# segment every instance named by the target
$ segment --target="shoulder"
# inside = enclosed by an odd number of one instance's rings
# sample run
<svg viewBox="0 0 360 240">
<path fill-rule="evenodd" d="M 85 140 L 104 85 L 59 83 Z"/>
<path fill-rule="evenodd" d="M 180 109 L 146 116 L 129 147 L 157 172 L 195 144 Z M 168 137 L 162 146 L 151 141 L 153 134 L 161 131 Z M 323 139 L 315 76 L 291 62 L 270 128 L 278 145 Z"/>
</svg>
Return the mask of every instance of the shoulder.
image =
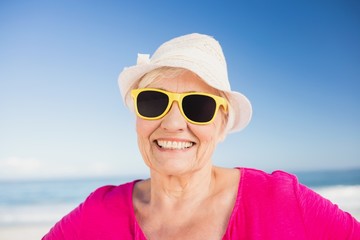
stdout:
<svg viewBox="0 0 360 240">
<path fill-rule="evenodd" d="M 241 179 L 239 191 L 239 200 L 237 213 L 234 218 L 244 232 L 254 230 L 253 234 L 262 235 L 264 239 L 268 239 L 272 236 L 284 236 L 277 239 L 328 239 L 332 237 L 335 239 L 358 239 L 360 228 L 359 223 L 348 214 L 342 211 L 328 200 L 322 197 L 307 187 L 299 183 L 295 175 L 281 171 L 276 171 L 269 173 L 260 170 L 245 168 L 241 168 Z M 261 234 L 255 227 L 261 226 Z M 349 238 L 350 234 L 358 238 Z"/>
<path fill-rule="evenodd" d="M 113 185 L 109 185 L 103 186 L 97 189 L 92 193 L 89 196 L 86 201 L 113 201 L 122 200 L 120 199 L 126 200 L 127 197 L 131 196 L 133 189 L 134 186 L 137 181 L 133 181 L 131 182 L 125 183 L 117 186 Z"/>
<path fill-rule="evenodd" d="M 272 239 L 272 237 L 277 236 L 281 239 L 303 239 L 302 216 L 299 211 L 298 196 L 298 188 L 299 184 L 295 176 L 286 172 L 280 171 L 276 171 L 269 173 L 259 170 L 247 168 L 241 168 L 241 176 L 238 199 L 238 207 L 234 218 L 243 231 L 248 231 L 245 238 L 253 238 L 252 233 L 265 239 Z M 300 235 L 293 235 L 295 233 Z"/>
<path fill-rule="evenodd" d="M 241 168 L 242 175 L 239 191 L 242 198 L 242 203 L 246 206 L 250 207 L 251 206 L 255 209 L 261 209 L 265 212 L 269 213 L 270 207 L 274 212 L 273 214 L 280 215 L 284 217 L 288 214 L 288 211 L 295 213 L 299 205 L 299 200 L 298 198 L 300 185 L 295 175 L 282 171 L 276 171 L 269 173 L 260 170 L 245 168 Z M 282 212 L 284 215 L 279 214 Z"/>
<path fill-rule="evenodd" d="M 120 234 L 126 236 L 132 233 L 134 218 L 132 204 L 132 190 L 136 181 L 135 181 L 116 186 L 104 186 L 97 189 L 87 197 L 85 201 L 59 221 L 43 239 L 113 239 L 113 236 Z"/>
<path fill-rule="evenodd" d="M 117 186 L 111 185 L 104 186 L 97 189 L 87 197 L 87 198 L 80 206 L 83 210 L 84 214 L 87 213 L 91 215 L 114 215 L 111 213 L 116 213 L 120 215 L 126 215 L 132 212 L 132 194 L 134 186 L 137 181 L 134 181 L 126 183 Z"/>
<path fill-rule="evenodd" d="M 268 189 L 270 188 L 275 189 L 279 188 L 279 190 L 282 189 L 287 188 L 295 190 L 298 186 L 299 183 L 297 178 L 295 175 L 282 171 L 278 170 L 271 173 L 268 173 L 260 170 L 248 168 L 241 168 L 242 182 L 243 186 L 262 186 L 262 188 Z"/>
<path fill-rule="evenodd" d="M 123 184 L 117 186 L 113 185 L 108 185 L 100 187 L 95 190 L 81 203 L 77 209 L 83 211 L 81 212 L 88 211 L 94 211 L 99 210 L 105 207 L 107 208 L 112 206 L 112 202 L 113 203 L 117 202 L 121 204 L 126 204 L 126 203 L 131 195 L 132 189 L 134 182 L 131 182 Z"/>
</svg>

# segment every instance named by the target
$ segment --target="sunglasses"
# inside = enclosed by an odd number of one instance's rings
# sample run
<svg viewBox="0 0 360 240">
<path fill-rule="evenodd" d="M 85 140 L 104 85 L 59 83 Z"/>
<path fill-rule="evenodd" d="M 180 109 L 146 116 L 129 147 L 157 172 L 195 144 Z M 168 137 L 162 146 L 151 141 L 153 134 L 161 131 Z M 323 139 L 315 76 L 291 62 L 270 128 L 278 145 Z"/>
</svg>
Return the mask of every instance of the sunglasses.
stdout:
<svg viewBox="0 0 360 240">
<path fill-rule="evenodd" d="M 136 112 L 140 118 L 148 120 L 155 120 L 160 119 L 166 115 L 170 109 L 174 101 L 177 101 L 179 106 L 180 112 L 187 121 L 193 124 L 200 124 L 198 125 L 208 124 L 213 121 L 220 106 L 222 106 L 225 112 L 227 111 L 227 101 L 223 98 L 212 94 L 195 92 L 191 93 L 175 93 L 153 88 L 145 88 L 141 89 L 135 89 L 130 92 L 134 100 Z"/>
</svg>

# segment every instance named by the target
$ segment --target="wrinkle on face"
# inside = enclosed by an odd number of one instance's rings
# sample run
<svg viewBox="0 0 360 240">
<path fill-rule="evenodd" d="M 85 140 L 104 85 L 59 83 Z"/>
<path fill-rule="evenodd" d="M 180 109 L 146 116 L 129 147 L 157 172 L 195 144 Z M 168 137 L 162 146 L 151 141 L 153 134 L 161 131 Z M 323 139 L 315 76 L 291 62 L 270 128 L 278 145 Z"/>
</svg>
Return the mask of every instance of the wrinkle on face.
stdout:
<svg viewBox="0 0 360 240">
<path fill-rule="evenodd" d="M 172 108 L 162 119 L 154 120 L 146 120 L 137 118 L 136 125 L 138 137 L 138 145 L 144 161 L 150 169 L 159 172 L 171 174 L 191 172 L 200 169 L 211 162 L 212 155 L 219 141 L 222 141 L 224 126 L 224 114 L 220 109 L 213 122 L 207 125 L 198 125 L 189 123 L 181 114 L 178 106 L 174 106 L 178 103 L 173 103 Z M 199 77 L 195 74 L 187 70 L 177 71 L 177 76 L 172 75 L 168 76 L 161 75 L 144 85 L 140 82 L 139 87 L 148 87 L 161 89 L 172 92 L 204 92 L 219 95 L 219 91 L 209 86 Z M 182 139 L 196 143 L 189 148 L 181 151 L 164 151 L 155 143 L 156 139 Z M 172 118 L 173 117 L 172 121 L 167 121 Z"/>
</svg>

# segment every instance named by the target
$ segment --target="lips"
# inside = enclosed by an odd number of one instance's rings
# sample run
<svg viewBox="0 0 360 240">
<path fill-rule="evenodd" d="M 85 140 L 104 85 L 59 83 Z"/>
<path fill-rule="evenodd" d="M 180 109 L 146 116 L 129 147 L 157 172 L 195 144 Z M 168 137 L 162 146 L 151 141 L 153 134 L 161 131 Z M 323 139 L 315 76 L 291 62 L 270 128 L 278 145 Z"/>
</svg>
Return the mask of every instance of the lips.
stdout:
<svg viewBox="0 0 360 240">
<path fill-rule="evenodd" d="M 155 141 L 158 146 L 163 149 L 177 150 L 181 150 L 189 148 L 193 146 L 194 144 L 194 142 L 186 141 L 170 141 L 162 140 L 158 140 L 156 141 Z"/>
</svg>

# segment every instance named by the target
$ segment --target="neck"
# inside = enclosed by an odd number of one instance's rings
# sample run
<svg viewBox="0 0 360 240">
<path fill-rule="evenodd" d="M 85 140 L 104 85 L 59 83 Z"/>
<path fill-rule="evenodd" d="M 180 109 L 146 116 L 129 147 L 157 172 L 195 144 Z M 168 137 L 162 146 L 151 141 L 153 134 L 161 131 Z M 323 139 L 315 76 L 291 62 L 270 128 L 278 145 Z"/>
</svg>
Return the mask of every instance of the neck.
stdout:
<svg viewBox="0 0 360 240">
<path fill-rule="evenodd" d="M 210 164 L 196 171 L 179 176 L 161 174 L 157 172 L 151 172 L 151 182 L 150 201 L 153 203 L 177 205 L 179 203 L 194 202 L 192 203 L 200 202 L 210 196 L 213 191 L 214 186 L 215 174 L 214 167 Z"/>
</svg>

